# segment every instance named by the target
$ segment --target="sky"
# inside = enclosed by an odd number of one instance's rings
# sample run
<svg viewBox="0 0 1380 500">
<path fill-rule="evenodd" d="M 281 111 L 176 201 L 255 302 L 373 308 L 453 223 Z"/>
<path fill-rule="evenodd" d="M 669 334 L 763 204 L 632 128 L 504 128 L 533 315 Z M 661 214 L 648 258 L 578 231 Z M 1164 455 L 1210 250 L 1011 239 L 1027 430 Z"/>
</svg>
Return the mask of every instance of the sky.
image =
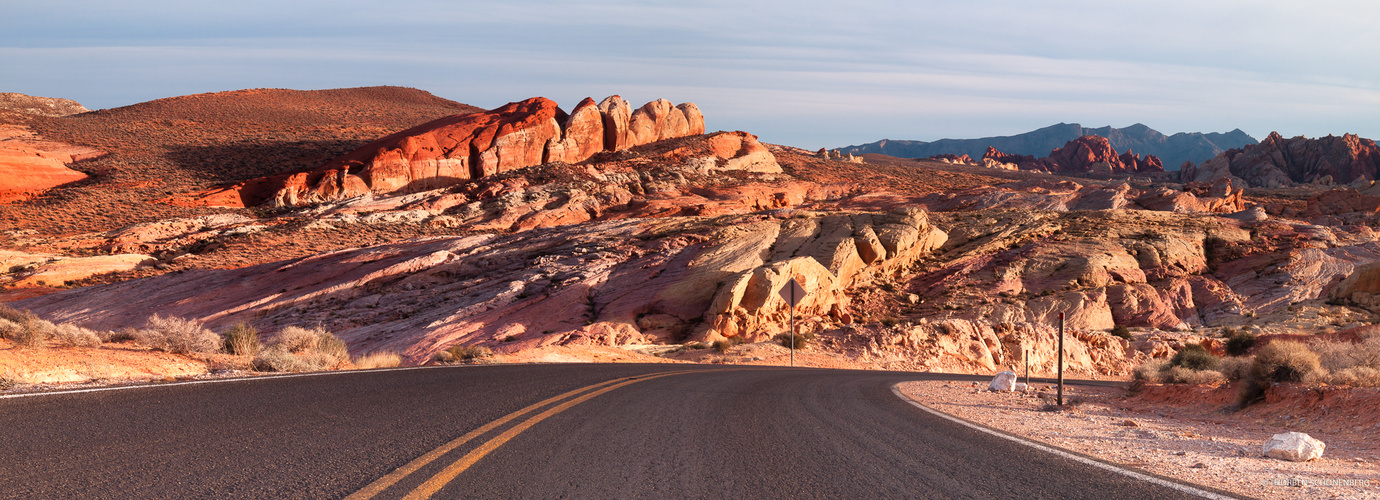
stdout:
<svg viewBox="0 0 1380 500">
<path fill-rule="evenodd" d="M 583 98 L 620 94 L 635 106 L 657 98 L 698 104 L 710 130 L 746 130 L 769 142 L 813 149 L 861 144 L 881 139 L 933 140 L 1017 134 L 1061 122 L 1123 127 L 1139 122 L 1162 132 L 1224 132 L 1239 128 L 1260 140 L 1274 130 L 1287 137 L 1353 133 L 1380 140 L 1380 3 L 1373 0 L 1261 1 L 1067 1 L 1063 0 L 877 1 L 629 1 L 567 2 L 528 0 L 481 2 L 428 0 L 358 1 L 298 1 L 6 0 L 0 23 L 0 91 L 67 98 L 93 109 L 118 107 L 163 97 L 249 88 L 321 89 L 381 85 L 412 86 L 449 99 L 489 109 L 537 95 L 554 99 L 568 110 Z"/>
</svg>

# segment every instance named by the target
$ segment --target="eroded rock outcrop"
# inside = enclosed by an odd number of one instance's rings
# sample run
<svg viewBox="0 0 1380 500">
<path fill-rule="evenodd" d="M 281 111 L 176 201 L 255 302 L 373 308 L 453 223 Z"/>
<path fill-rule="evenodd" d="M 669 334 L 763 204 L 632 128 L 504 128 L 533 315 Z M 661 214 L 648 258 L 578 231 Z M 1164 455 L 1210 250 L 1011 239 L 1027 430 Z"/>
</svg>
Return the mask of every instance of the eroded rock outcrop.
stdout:
<svg viewBox="0 0 1380 500">
<path fill-rule="evenodd" d="M 1359 180 L 1377 180 L 1380 176 L 1380 149 L 1374 141 L 1349 134 L 1311 139 L 1302 136 L 1286 139 L 1273 131 L 1267 138 L 1258 144 L 1230 150 L 1197 166 L 1187 165 L 1181 170 L 1180 177 L 1182 181 L 1210 182 L 1222 178 L 1233 177 L 1241 181 L 1242 185 L 1271 188 L 1286 187 L 1301 184 L 1344 184 Z"/>
<path fill-rule="evenodd" d="M 267 203 L 280 206 L 293 206 L 365 195 L 420 191 L 459 184 L 509 171 L 551 162 L 578 163 L 601 151 L 616 151 L 664 140 L 700 134 L 704 131 L 703 115 L 692 102 L 676 106 L 665 100 L 656 100 L 628 114 L 627 105 L 619 96 L 611 96 L 598 105 L 586 98 L 568 115 L 554 101 L 539 97 L 512 103 L 488 112 L 449 116 L 381 138 L 316 170 L 251 180 L 231 187 L 197 195 L 202 204 L 217 206 L 251 206 Z"/>
<path fill-rule="evenodd" d="M 1104 174 L 1149 173 L 1164 171 L 1161 161 L 1151 154 L 1143 158 L 1129 151 L 1119 155 L 1104 136 L 1086 135 L 1066 143 L 1063 147 L 1054 149 L 1046 158 L 1038 158 L 1028 155 L 1017 155 L 1003 153 L 990 146 L 983 157 L 985 165 L 995 168 L 1008 168 L 1012 165 L 1021 170 L 1040 171 L 1058 173 L 1100 173 Z"/>
<path fill-rule="evenodd" d="M 744 217 L 721 229 L 713 218 L 631 219 L 521 232 L 506 236 L 487 235 L 417 239 L 232 270 L 205 270 L 64 292 L 28 300 L 21 305 L 54 319 L 105 328 L 139 324 L 151 312 L 205 320 L 213 326 L 248 320 L 263 328 L 317 322 L 338 333 L 357 351 L 393 349 L 418 362 L 449 345 L 482 343 L 520 348 L 556 343 L 613 345 L 731 337 L 759 340 L 783 331 L 790 315 L 775 289 L 789 279 L 802 279 L 811 295 L 796 313 L 833 325 L 850 322 L 845 286 L 867 275 L 892 272 L 943 243 L 944 233 L 929 225 L 923 211 L 901 210 L 891 213 L 863 213 L 799 219 Z M 93 301 L 120 306 L 98 309 L 85 306 Z"/>
<path fill-rule="evenodd" d="M 67 167 L 73 163 L 103 156 L 105 152 L 92 148 L 45 140 L 25 127 L 10 125 L 0 125 L 0 203 L 21 200 L 53 187 L 86 179 L 88 175 Z"/>
</svg>

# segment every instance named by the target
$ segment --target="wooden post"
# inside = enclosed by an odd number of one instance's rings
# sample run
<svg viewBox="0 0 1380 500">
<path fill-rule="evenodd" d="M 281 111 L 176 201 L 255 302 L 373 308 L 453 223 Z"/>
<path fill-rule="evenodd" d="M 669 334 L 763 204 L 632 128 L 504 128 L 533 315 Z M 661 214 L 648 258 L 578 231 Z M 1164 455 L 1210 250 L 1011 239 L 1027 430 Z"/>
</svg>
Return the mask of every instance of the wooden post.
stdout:
<svg viewBox="0 0 1380 500">
<path fill-rule="evenodd" d="M 1058 350 L 1059 350 L 1057 367 L 1058 375 L 1057 403 L 1061 408 L 1064 404 L 1063 394 L 1064 390 L 1064 342 L 1065 338 L 1064 329 L 1064 319 L 1065 315 L 1061 312 L 1058 317 L 1059 319 L 1059 335 Z"/>
</svg>

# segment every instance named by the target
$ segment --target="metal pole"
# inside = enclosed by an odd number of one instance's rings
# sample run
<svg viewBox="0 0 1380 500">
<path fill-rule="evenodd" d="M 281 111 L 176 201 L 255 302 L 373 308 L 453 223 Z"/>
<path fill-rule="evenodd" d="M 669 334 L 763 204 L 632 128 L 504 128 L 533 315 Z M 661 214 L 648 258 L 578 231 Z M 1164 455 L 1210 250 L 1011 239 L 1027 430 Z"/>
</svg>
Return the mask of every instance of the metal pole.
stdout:
<svg viewBox="0 0 1380 500">
<path fill-rule="evenodd" d="M 794 367 L 795 333 L 795 304 L 796 300 L 794 288 L 792 288 L 791 293 L 792 300 L 791 301 L 791 322 L 790 326 L 791 330 L 790 335 L 790 366 Z"/>
<path fill-rule="evenodd" d="M 1059 341 L 1058 345 L 1059 349 L 1058 362 L 1057 366 L 1058 372 L 1057 404 L 1062 407 L 1064 404 L 1063 396 L 1064 388 L 1064 343 L 1065 337 L 1064 330 L 1064 313 L 1060 312 L 1058 317 L 1059 319 Z"/>
<path fill-rule="evenodd" d="M 1028 390 L 1030 389 L 1029 382 L 1029 348 L 1023 348 L 1023 359 L 1025 370 L 1025 382 Z"/>
</svg>

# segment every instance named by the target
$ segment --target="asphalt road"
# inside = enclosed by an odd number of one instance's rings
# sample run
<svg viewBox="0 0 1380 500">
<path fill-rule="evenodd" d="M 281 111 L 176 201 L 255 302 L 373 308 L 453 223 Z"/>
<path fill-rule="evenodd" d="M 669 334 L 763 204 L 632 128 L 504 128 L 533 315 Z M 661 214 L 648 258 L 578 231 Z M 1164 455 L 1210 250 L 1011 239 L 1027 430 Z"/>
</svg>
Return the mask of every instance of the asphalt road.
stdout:
<svg viewBox="0 0 1380 500">
<path fill-rule="evenodd" d="M 471 366 L 330 374 L 189 385 L 157 385 L 124 390 L 0 399 L 0 498 L 346 498 L 423 498 L 653 498 L 1189 498 L 1184 493 L 1045 453 L 935 417 L 899 399 L 889 388 L 899 381 L 945 377 L 929 374 L 774 368 L 615 364 Z"/>
</svg>

